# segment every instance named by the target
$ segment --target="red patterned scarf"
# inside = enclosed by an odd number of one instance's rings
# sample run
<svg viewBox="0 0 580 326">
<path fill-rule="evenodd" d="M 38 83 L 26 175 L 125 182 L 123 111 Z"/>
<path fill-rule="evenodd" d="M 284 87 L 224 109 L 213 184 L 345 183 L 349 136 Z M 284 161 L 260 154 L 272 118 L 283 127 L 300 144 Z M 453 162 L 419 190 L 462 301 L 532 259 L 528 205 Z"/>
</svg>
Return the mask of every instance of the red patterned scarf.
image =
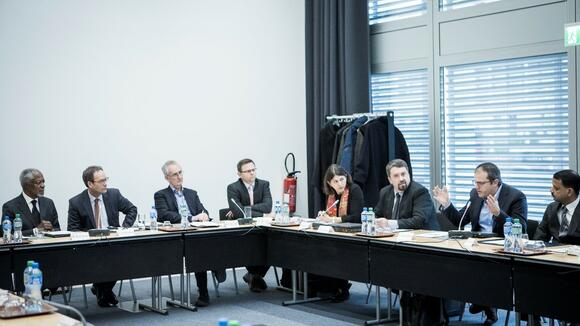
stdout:
<svg viewBox="0 0 580 326">
<path fill-rule="evenodd" d="M 337 209 L 336 205 L 330 208 L 329 207 L 335 203 L 336 199 L 336 194 L 329 195 L 327 199 L 327 203 L 326 207 L 328 216 L 335 217 L 342 217 L 347 215 L 348 204 L 349 194 L 349 189 L 347 185 L 344 190 L 340 198 L 340 205 L 338 209 L 338 216 L 337 213 Z"/>
</svg>

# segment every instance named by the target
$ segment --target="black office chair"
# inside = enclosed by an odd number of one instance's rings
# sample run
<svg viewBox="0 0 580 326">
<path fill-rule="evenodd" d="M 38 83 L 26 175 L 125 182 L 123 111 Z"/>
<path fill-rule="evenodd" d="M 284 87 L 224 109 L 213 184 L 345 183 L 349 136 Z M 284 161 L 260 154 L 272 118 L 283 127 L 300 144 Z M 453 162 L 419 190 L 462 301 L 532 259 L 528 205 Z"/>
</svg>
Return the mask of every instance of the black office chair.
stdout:
<svg viewBox="0 0 580 326">
<path fill-rule="evenodd" d="M 529 239 L 533 239 L 535 233 L 539 225 L 539 222 L 536 220 L 527 219 L 527 233 L 529 237 Z"/>
</svg>

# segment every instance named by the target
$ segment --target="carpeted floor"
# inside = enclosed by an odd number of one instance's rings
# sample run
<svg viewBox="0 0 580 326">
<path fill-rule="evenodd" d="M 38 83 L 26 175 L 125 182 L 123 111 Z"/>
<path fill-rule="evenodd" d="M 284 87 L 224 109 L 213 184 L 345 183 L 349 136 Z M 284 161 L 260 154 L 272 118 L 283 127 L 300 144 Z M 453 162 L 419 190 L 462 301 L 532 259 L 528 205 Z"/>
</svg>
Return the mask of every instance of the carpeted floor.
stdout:
<svg viewBox="0 0 580 326">
<path fill-rule="evenodd" d="M 237 269 L 239 293 L 236 295 L 231 268 L 226 281 L 219 286 L 220 297 L 217 298 L 210 278 L 209 284 L 211 303 L 209 307 L 199 308 L 196 313 L 184 309 L 169 307 L 168 316 L 144 311 L 133 313 L 116 308 L 101 308 L 96 305 L 96 298 L 88 291 L 88 308 L 84 307 L 81 287 L 75 287 L 72 296 L 71 305 L 80 310 L 88 321 L 94 325 L 157 325 L 161 326 L 180 325 L 217 325 L 220 318 L 236 319 L 240 321 L 240 325 L 264 325 L 279 326 L 314 325 L 318 326 L 331 325 L 363 325 L 365 321 L 375 319 L 375 295 L 374 288 L 368 304 L 366 304 L 367 288 L 365 284 L 353 282 L 350 299 L 342 303 L 332 303 L 327 301 L 288 306 L 283 306 L 281 302 L 293 299 L 291 293 L 276 290 L 274 273 L 271 268 L 266 278 L 269 287 L 267 291 L 260 293 L 252 293 L 242 279 L 245 269 Z M 461 323 L 456 316 L 451 318 L 451 325 L 475 325 L 483 323 L 483 314 L 471 315 L 466 310 Z M 151 289 L 150 279 L 134 280 L 137 300 L 149 298 Z M 132 301 L 129 283 L 124 281 L 121 301 Z M 386 290 L 382 288 L 382 315 L 386 318 Z M 166 298 L 170 296 L 168 280 L 163 278 L 163 293 Z M 179 276 L 173 276 L 175 295 L 179 297 Z M 499 320 L 495 325 L 504 325 L 506 311 L 499 311 Z M 64 298 L 57 296 L 52 299 L 62 304 Z M 196 299 L 195 284 L 192 293 L 192 303 Z M 514 325 L 514 317 L 511 313 L 510 324 Z M 118 294 L 119 281 L 114 290 Z M 196 283 L 192 274 L 192 284 Z M 397 321 L 388 325 L 398 325 Z M 399 313 L 397 305 L 395 313 Z"/>
</svg>

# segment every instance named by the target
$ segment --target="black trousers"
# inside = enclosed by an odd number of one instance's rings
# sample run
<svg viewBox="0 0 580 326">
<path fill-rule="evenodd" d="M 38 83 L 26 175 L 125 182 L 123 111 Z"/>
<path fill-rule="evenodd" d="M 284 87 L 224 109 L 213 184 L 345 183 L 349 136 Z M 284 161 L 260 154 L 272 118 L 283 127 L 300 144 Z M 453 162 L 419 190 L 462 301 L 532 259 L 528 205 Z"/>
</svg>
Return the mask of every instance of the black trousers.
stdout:
<svg viewBox="0 0 580 326">
<path fill-rule="evenodd" d="M 195 276 L 198 289 L 201 295 L 202 294 L 206 294 L 208 293 L 207 280 L 207 271 L 202 271 L 204 272 L 195 272 Z"/>
<path fill-rule="evenodd" d="M 116 283 L 116 281 L 111 281 L 113 282 L 105 282 L 97 283 L 93 283 L 94 286 L 97 290 L 97 296 L 101 296 L 107 293 L 110 293 L 114 287 Z"/>
<path fill-rule="evenodd" d="M 246 268 L 249 273 L 255 275 L 257 275 L 263 278 L 267 273 L 270 267 L 271 266 L 247 266 Z"/>
</svg>

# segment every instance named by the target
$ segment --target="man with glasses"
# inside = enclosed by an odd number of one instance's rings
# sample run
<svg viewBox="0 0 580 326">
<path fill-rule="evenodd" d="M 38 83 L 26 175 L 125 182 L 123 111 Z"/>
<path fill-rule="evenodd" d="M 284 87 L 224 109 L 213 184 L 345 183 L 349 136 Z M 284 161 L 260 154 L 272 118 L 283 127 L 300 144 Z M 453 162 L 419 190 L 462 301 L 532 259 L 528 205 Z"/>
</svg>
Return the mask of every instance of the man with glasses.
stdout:
<svg viewBox="0 0 580 326">
<path fill-rule="evenodd" d="M 18 213 L 22 220 L 22 227 L 23 235 L 32 235 L 35 227 L 41 231 L 50 231 L 59 229 L 58 213 L 52 200 L 44 196 L 45 184 L 45 180 L 42 173 L 38 170 L 33 168 L 29 168 L 22 171 L 19 178 L 22 189 L 22 193 L 15 198 L 5 203 L 2 208 L 2 217 L 8 216 L 13 220 Z"/>
<path fill-rule="evenodd" d="M 180 223 L 181 219 L 180 211 L 180 207 L 186 207 L 189 221 L 209 221 L 208 212 L 202 204 L 196 191 L 183 187 L 183 172 L 181 166 L 175 161 L 171 160 L 164 163 L 161 169 L 166 180 L 170 184 L 167 188 L 157 191 L 154 195 L 155 206 L 158 213 L 158 221 L 163 222 L 168 221 L 174 224 Z M 195 274 L 199 295 L 195 305 L 198 307 L 204 307 L 209 305 L 209 295 L 207 285 L 207 271 L 197 271 Z"/>
<path fill-rule="evenodd" d="M 580 200 L 578 195 L 580 188 L 580 177 L 576 171 L 570 170 L 563 170 L 553 174 L 551 193 L 555 201 L 548 205 L 545 211 L 543 218 L 536 231 L 534 237 L 537 240 L 549 241 L 553 239 L 559 243 L 580 245 L 580 211 L 577 207 Z"/>
<path fill-rule="evenodd" d="M 137 208 L 116 189 L 107 187 L 108 179 L 101 166 L 90 166 L 83 171 L 82 178 L 87 189 L 69 200 L 68 219 L 68 225 L 67 229 L 70 231 L 87 231 L 90 229 L 103 229 L 111 227 L 119 227 L 119 212 L 122 212 L 125 216 L 122 227 L 131 227 L 134 223 L 137 213 Z M 97 296 L 97 302 L 100 307 L 111 307 L 117 305 L 118 301 L 112 290 L 116 281 L 111 282 L 95 283 L 91 289 L 92 293 Z"/>
<path fill-rule="evenodd" d="M 245 158 L 239 161 L 237 165 L 237 170 L 238 180 L 227 187 L 227 197 L 230 210 L 226 216 L 229 218 L 237 218 L 244 217 L 244 213 L 237 207 L 250 207 L 251 215 L 245 217 L 261 217 L 265 214 L 270 213 L 272 209 L 272 198 L 268 181 L 263 180 L 256 178 L 256 170 L 255 163 L 250 159 Z M 251 292 L 261 292 L 267 289 L 267 285 L 263 279 L 270 266 L 247 266 L 248 273 L 244 275 L 243 279 L 249 285 Z"/>
<path fill-rule="evenodd" d="M 525 233 L 527 216 L 527 203 L 526 196 L 519 190 L 502 182 L 499 168 L 494 163 L 486 162 L 476 166 L 473 183 L 475 187 L 471 190 L 469 202 L 459 212 L 450 201 L 448 189 L 445 187 L 441 188 L 437 186 L 433 189 L 433 197 L 439 203 L 442 213 L 455 225 L 459 224 L 463 215 L 464 217 L 461 226 L 471 223 L 473 231 L 492 232 L 503 237 L 503 226 L 507 217 L 518 218 Z M 469 310 L 472 314 L 485 311 L 487 318 L 483 324 L 490 325 L 497 321 L 497 309 L 472 304 Z"/>
</svg>

